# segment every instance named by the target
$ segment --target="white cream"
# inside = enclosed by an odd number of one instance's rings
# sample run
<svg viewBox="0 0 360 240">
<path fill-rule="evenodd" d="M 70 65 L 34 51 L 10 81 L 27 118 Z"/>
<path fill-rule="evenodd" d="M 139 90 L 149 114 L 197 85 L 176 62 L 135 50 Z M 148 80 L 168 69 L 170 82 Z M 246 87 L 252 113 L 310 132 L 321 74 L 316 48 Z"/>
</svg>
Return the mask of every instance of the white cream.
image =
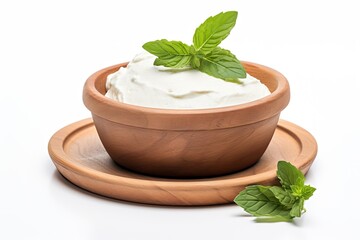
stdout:
<svg viewBox="0 0 360 240">
<path fill-rule="evenodd" d="M 128 64 L 127 68 L 121 68 L 116 72 L 108 76 L 106 85 L 107 91 L 106 96 L 113 99 L 129 104 L 147 107 L 169 109 L 201 109 L 223 107 L 249 102 L 261 98 L 270 94 L 268 88 L 255 78 L 247 74 L 247 78 L 241 80 L 243 84 L 230 83 L 210 76 L 197 70 L 189 69 L 177 70 L 154 66 L 153 63 L 156 57 L 148 53 L 143 53 L 138 55 Z"/>
</svg>

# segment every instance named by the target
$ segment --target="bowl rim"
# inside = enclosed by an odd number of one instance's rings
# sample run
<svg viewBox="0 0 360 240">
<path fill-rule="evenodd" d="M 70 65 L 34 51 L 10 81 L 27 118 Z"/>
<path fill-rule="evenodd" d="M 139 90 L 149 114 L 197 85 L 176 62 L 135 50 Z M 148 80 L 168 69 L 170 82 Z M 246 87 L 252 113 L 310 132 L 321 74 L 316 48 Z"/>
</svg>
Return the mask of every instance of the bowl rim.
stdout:
<svg viewBox="0 0 360 240">
<path fill-rule="evenodd" d="M 264 120 L 277 114 L 286 107 L 290 99 L 290 94 L 289 83 L 283 74 L 269 67 L 260 64 L 244 61 L 242 63 L 246 69 L 260 70 L 273 76 L 277 81 L 277 86 L 275 90 L 268 95 L 262 98 L 246 103 L 223 107 L 200 109 L 167 109 L 147 107 L 124 103 L 107 97 L 96 88 L 95 83 L 102 77 L 116 71 L 121 67 L 126 67 L 128 62 L 121 63 L 104 68 L 92 74 L 85 82 L 83 90 L 83 100 L 86 107 L 94 114 L 101 117 L 104 117 L 109 120 L 115 122 L 120 122 L 126 125 L 133 125 L 139 127 L 150 127 L 147 120 L 146 126 L 142 123 L 133 123 L 126 121 L 119 120 L 124 113 L 138 114 L 156 117 L 169 117 L 173 119 L 177 117 L 184 116 L 200 117 L 212 115 L 213 116 L 217 115 L 232 114 L 241 111 L 251 111 L 255 108 L 259 108 L 257 118 L 241 116 L 245 119 L 244 124 L 250 124 L 256 119 L 259 121 Z M 273 102 L 279 102 L 275 108 L 268 109 L 267 105 Z M 164 128 L 156 124 L 149 124 L 154 128 Z M 233 127 L 237 124 L 225 124 L 229 127 Z M 118 115 L 109 109 L 119 111 Z M 261 115 L 261 110 L 265 111 L 265 113 Z M 100 108 L 108 108 L 109 111 Z"/>
</svg>

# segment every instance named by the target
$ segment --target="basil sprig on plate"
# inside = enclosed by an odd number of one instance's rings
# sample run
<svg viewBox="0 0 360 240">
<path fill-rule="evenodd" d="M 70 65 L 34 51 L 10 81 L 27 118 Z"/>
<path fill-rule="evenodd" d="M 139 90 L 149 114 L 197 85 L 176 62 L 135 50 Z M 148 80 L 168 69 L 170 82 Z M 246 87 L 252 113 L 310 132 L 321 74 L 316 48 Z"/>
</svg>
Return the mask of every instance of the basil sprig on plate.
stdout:
<svg viewBox="0 0 360 240">
<path fill-rule="evenodd" d="M 294 166 L 288 162 L 283 161 L 279 161 L 277 167 L 277 176 L 280 180 L 281 186 L 270 186 L 254 185 L 246 187 L 243 191 L 238 194 L 234 201 L 238 205 L 243 208 L 247 212 L 258 217 L 272 217 L 282 219 L 291 219 L 295 217 L 300 217 L 306 211 L 303 203 L 311 197 L 316 189 L 309 185 L 305 185 L 305 178 L 302 172 Z"/>
<path fill-rule="evenodd" d="M 230 33 L 236 22 L 237 16 L 237 11 L 230 11 L 228 12 L 222 12 L 214 16 L 210 17 L 196 29 L 193 38 L 193 45 L 190 46 L 180 41 L 169 41 L 164 39 L 148 42 L 143 45 L 144 49 L 157 57 L 154 62 L 154 65 L 159 66 L 163 66 L 171 68 L 190 68 L 197 69 L 211 76 L 230 82 L 241 83 L 240 78 L 246 78 L 246 71 L 235 55 L 228 50 L 220 48 L 219 45 Z"/>
</svg>

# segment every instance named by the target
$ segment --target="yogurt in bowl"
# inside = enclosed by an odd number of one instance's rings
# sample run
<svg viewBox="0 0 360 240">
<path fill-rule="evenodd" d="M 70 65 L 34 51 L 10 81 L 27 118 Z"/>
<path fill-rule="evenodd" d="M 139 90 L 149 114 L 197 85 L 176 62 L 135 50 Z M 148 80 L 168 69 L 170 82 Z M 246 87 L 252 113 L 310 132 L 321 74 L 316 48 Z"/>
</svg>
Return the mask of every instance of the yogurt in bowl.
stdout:
<svg viewBox="0 0 360 240">
<path fill-rule="evenodd" d="M 128 64 L 126 68 L 120 68 L 117 72 L 110 74 L 107 78 L 106 86 L 107 92 L 105 96 L 124 103 L 146 107 L 166 109 L 202 109 L 223 107 L 236 105 L 253 101 L 269 95 L 270 93 L 269 89 L 257 79 L 248 74 L 246 78 L 241 79 L 241 84 L 223 81 L 199 71 L 192 69 L 173 69 L 154 66 L 153 63 L 156 57 L 148 53 L 143 53 L 138 55 Z"/>
</svg>

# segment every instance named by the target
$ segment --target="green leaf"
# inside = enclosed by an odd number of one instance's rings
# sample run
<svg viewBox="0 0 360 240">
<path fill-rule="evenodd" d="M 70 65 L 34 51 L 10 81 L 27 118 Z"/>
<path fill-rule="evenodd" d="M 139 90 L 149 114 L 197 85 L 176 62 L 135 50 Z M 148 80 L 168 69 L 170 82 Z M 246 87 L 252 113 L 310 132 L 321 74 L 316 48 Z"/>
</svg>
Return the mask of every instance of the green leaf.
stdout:
<svg viewBox="0 0 360 240">
<path fill-rule="evenodd" d="M 306 199 L 304 200 L 308 200 L 313 194 L 313 193 L 316 189 L 312 187 L 309 185 L 300 186 L 296 185 L 292 185 L 291 187 L 292 195 L 298 197 L 302 197 Z"/>
<path fill-rule="evenodd" d="M 231 29 L 235 26 L 238 12 L 234 11 L 230 11 L 228 12 L 222 12 L 214 16 L 209 18 L 197 28 L 193 37 L 193 45 L 189 46 L 179 41 L 169 41 L 165 39 L 148 42 L 143 45 L 144 49 L 157 57 L 154 62 L 154 65 L 159 66 L 161 65 L 166 67 L 175 68 L 179 68 L 190 67 L 194 69 L 197 69 L 211 76 L 222 79 L 226 81 L 238 84 L 242 82 L 238 78 L 246 78 L 246 71 L 238 59 L 230 51 L 217 47 L 230 33 Z"/>
<path fill-rule="evenodd" d="M 292 185 L 297 185 L 295 186 L 303 187 L 305 179 L 305 178 L 302 172 L 290 163 L 288 162 L 283 161 L 279 161 L 277 165 L 277 175 L 280 181 L 280 182 L 284 189 L 290 190 Z"/>
<path fill-rule="evenodd" d="M 228 12 L 222 12 L 214 16 L 210 17 L 196 29 L 195 33 L 193 37 L 193 43 L 196 51 L 200 51 L 205 55 L 209 53 L 216 47 L 229 35 L 231 30 L 235 26 L 237 17 L 237 11 L 230 11 Z"/>
<path fill-rule="evenodd" d="M 294 204 L 290 212 L 291 217 L 301 217 L 301 215 L 304 209 L 304 200 L 305 199 L 301 198 L 297 200 Z"/>
<path fill-rule="evenodd" d="M 246 72 L 244 68 L 238 59 L 230 51 L 223 49 L 217 46 L 210 54 L 205 56 L 199 55 L 198 56 L 200 59 L 200 63 L 199 70 L 205 73 L 214 77 L 223 79 L 223 80 L 236 83 L 240 83 L 239 78 L 246 78 Z"/>
<path fill-rule="evenodd" d="M 281 204 L 287 207 L 292 208 L 293 205 L 296 200 L 296 199 L 290 192 L 286 191 L 282 188 L 277 186 L 272 186 L 274 187 L 270 187 L 270 190 L 278 200 Z"/>
<path fill-rule="evenodd" d="M 304 202 L 310 198 L 316 189 L 308 185 L 304 185 L 305 178 L 301 171 L 288 162 L 283 161 L 279 161 L 277 175 L 282 184 L 282 187 L 276 186 L 268 186 L 254 185 L 246 187 L 245 190 L 241 191 L 234 200 L 236 204 L 242 207 L 249 213 L 259 217 L 265 216 L 273 222 L 278 221 L 289 220 L 295 217 L 300 217 L 306 211 L 304 208 Z"/>
<path fill-rule="evenodd" d="M 145 43 L 143 47 L 145 50 L 158 57 L 154 62 L 154 65 L 159 66 L 161 65 L 167 67 L 177 68 L 181 68 L 190 66 L 190 64 L 192 57 L 190 53 L 190 46 L 187 45 L 179 41 L 170 41 L 163 39 L 162 40 L 158 40 Z"/>
<path fill-rule="evenodd" d="M 302 189 L 302 197 L 306 200 L 307 200 L 312 196 L 316 189 L 316 188 L 313 187 L 309 185 L 305 185 Z"/>
<path fill-rule="evenodd" d="M 303 186 L 295 185 L 291 185 L 290 188 L 290 190 L 293 196 L 297 197 L 301 197 L 302 196 L 302 192 Z"/>
<path fill-rule="evenodd" d="M 198 69 L 200 66 L 200 58 L 197 56 L 193 56 L 193 57 L 190 64 L 194 69 Z"/>
<path fill-rule="evenodd" d="M 270 189 L 271 187 L 257 185 L 253 185 L 247 187 L 237 195 L 237 196 L 234 200 L 235 203 L 243 208 L 247 212 L 255 216 L 267 216 L 276 217 L 278 216 L 284 218 L 291 218 L 290 213 L 290 208 L 287 207 L 281 204 Z"/>
</svg>

